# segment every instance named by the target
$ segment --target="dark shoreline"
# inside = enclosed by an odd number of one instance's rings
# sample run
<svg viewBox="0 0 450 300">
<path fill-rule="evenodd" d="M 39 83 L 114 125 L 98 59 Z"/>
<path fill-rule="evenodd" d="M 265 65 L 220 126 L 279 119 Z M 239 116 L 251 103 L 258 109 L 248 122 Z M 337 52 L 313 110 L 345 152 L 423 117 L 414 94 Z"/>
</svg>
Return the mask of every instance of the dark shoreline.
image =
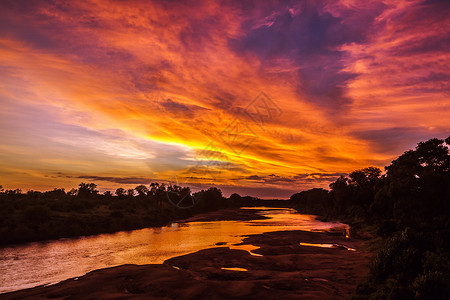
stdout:
<svg viewBox="0 0 450 300">
<path fill-rule="evenodd" d="M 279 231 L 247 236 L 241 244 L 260 246 L 252 252 L 263 256 L 255 256 L 247 251 L 220 247 L 211 248 L 169 259 L 159 265 L 126 265 L 96 270 L 77 278 L 72 278 L 50 286 L 43 286 L 1 294 L 0 299 L 32 299 L 49 297 L 56 298 L 105 298 L 112 299 L 121 298 L 144 299 L 192 299 L 201 298 L 224 299 L 240 297 L 250 299 L 280 298 L 287 299 L 336 299 L 349 297 L 362 277 L 368 273 L 368 264 L 373 254 L 367 247 L 366 242 L 358 239 L 349 239 L 335 233 L 330 233 L 299 231 Z M 199 215 L 184 221 L 199 221 L 216 220 L 221 215 L 234 216 L 234 220 L 249 220 L 255 217 L 262 217 L 249 210 L 241 210 L 239 214 L 237 209 L 228 209 Z M 324 248 L 299 245 L 305 243 L 343 244 L 358 251 L 349 251 L 343 248 Z M 225 267 L 238 267 L 249 271 L 234 271 L 221 269 Z"/>
<path fill-rule="evenodd" d="M 165 221 L 151 222 L 148 224 L 135 227 L 111 230 L 101 230 L 90 233 L 75 235 L 64 235 L 57 238 L 43 239 L 38 239 L 16 243 L 2 244 L 0 242 L 0 248 L 22 246 L 33 243 L 46 243 L 64 239 L 74 239 L 105 234 L 115 234 L 121 232 L 129 232 L 149 228 L 157 228 L 167 226 L 174 223 L 197 222 L 220 221 L 243 221 L 250 220 L 267 219 L 267 217 L 258 214 L 249 209 L 245 210 L 245 213 L 239 206 L 234 208 L 226 208 L 214 211 L 196 214 L 182 215 L 176 217 L 170 218 Z"/>
</svg>

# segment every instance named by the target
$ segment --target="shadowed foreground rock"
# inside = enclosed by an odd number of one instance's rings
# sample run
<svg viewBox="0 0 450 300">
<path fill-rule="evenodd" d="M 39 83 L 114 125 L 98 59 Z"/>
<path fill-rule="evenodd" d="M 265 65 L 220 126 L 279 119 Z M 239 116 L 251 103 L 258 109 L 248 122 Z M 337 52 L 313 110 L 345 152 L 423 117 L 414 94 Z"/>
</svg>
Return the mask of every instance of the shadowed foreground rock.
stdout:
<svg viewBox="0 0 450 300">
<path fill-rule="evenodd" d="M 168 260 L 161 265 L 127 265 L 97 270 L 75 279 L 69 279 L 52 286 L 34 288 L 1 295 L 0 299 L 186 299 L 339 299 L 346 298 L 354 289 L 357 283 L 368 271 L 368 264 L 371 254 L 361 249 L 364 242 L 324 233 L 297 231 L 281 231 L 249 236 L 244 240 L 244 244 L 251 244 L 261 248 L 251 252 L 223 247 L 207 249 Z M 323 248 L 311 246 L 303 246 L 299 243 L 315 243 L 338 244 L 357 249 L 351 252 L 344 247 Z"/>
</svg>

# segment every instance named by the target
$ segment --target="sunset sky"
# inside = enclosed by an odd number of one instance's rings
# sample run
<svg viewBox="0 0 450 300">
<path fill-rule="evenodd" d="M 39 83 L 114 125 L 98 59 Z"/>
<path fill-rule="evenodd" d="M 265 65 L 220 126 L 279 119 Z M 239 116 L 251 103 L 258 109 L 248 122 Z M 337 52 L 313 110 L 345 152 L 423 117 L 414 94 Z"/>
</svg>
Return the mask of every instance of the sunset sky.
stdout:
<svg viewBox="0 0 450 300">
<path fill-rule="evenodd" d="M 435 137 L 444 138 L 450 133 L 450 1 L 362 1 L 358 0 L 308 1 L 206 1 L 0 1 L 0 185 L 7 189 L 50 190 L 56 187 L 73 188 L 81 182 L 95 182 L 101 191 L 156 182 L 171 182 L 200 188 L 215 185 L 228 195 L 232 192 L 263 197 L 289 197 L 292 193 L 315 187 L 325 187 L 341 175 L 366 166 L 383 167 L 420 141 Z"/>
</svg>

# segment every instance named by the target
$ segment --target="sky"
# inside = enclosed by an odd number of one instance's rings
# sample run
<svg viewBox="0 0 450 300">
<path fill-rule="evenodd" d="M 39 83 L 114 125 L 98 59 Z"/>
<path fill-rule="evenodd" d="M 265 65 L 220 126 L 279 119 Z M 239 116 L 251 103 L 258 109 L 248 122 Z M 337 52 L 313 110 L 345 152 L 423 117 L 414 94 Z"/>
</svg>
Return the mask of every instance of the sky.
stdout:
<svg viewBox="0 0 450 300">
<path fill-rule="evenodd" d="M 267 198 L 288 198 L 292 193 L 315 187 L 325 188 L 338 177 L 368 166 L 384 167 L 405 151 L 430 138 L 445 138 L 450 133 L 450 1 L 422 0 L 240 1 L 11 1 L 0 1 L 0 185 L 7 189 L 50 190 L 57 187 L 74 188 L 81 182 L 95 182 L 101 191 L 159 182 L 190 186 L 194 189 L 217 186 L 228 196 L 231 192 Z"/>
</svg>

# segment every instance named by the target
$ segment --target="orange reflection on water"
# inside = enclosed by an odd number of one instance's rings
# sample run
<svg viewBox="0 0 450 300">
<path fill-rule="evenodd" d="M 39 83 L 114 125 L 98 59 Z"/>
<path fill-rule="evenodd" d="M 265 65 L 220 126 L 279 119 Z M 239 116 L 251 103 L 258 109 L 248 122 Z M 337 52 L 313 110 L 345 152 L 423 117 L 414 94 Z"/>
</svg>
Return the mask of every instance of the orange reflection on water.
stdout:
<svg viewBox="0 0 450 300">
<path fill-rule="evenodd" d="M 247 269 L 238 267 L 223 267 L 220 269 L 224 270 L 235 271 L 248 271 Z"/>
<path fill-rule="evenodd" d="M 351 251 L 355 251 L 357 250 L 343 245 L 337 244 L 332 244 L 318 243 L 320 244 L 312 243 L 305 243 L 301 242 L 300 245 L 303 246 L 321 247 L 322 248 L 344 248 L 347 250 Z"/>
</svg>

